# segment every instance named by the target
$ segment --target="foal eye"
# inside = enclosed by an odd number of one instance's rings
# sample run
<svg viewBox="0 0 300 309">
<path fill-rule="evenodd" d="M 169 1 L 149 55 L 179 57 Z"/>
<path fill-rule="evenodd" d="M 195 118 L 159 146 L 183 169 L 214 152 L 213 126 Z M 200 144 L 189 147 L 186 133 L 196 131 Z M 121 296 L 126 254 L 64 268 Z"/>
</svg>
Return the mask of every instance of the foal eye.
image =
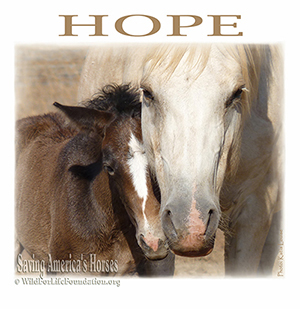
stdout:
<svg viewBox="0 0 300 309">
<path fill-rule="evenodd" d="M 225 104 L 226 109 L 227 108 L 232 105 L 235 101 L 241 99 L 242 93 L 247 90 L 244 84 L 243 86 L 239 87 L 227 100 Z"/>
<path fill-rule="evenodd" d="M 104 164 L 104 168 L 108 173 L 109 175 L 113 176 L 115 172 L 113 168 L 111 166 Z"/>
</svg>

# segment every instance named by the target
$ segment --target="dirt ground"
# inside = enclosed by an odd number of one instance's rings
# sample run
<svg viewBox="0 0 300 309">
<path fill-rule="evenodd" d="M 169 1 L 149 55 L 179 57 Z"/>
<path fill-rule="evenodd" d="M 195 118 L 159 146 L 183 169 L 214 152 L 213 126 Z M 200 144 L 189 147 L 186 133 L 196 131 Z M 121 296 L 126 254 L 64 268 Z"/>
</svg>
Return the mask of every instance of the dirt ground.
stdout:
<svg viewBox="0 0 300 309">
<path fill-rule="evenodd" d="M 77 105 L 77 90 L 81 71 L 85 58 L 87 52 L 87 48 L 73 47 L 64 47 L 64 48 L 40 46 L 17 46 L 15 52 L 15 80 L 16 110 L 16 119 L 28 116 L 40 114 L 55 110 L 52 105 L 54 101 L 69 105 Z M 175 277 L 204 277 L 211 276 L 220 277 L 224 276 L 224 237 L 222 232 L 218 231 L 214 250 L 209 256 L 198 258 L 187 258 L 176 256 L 175 265 Z"/>
</svg>

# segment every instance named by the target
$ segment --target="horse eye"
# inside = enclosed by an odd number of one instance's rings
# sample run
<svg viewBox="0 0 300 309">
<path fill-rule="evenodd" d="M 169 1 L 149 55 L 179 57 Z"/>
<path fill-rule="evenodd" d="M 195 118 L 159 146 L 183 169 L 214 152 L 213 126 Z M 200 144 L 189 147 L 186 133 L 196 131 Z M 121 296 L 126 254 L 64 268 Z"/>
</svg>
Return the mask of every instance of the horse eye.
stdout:
<svg viewBox="0 0 300 309">
<path fill-rule="evenodd" d="M 154 98 L 151 92 L 146 89 L 142 89 L 143 91 L 143 96 L 144 100 L 143 101 L 147 107 L 149 107 L 151 103 L 154 99 Z"/>
<path fill-rule="evenodd" d="M 227 108 L 232 105 L 235 101 L 236 100 L 237 100 L 241 99 L 242 93 L 247 90 L 244 84 L 243 86 L 239 87 L 227 100 L 225 104 L 226 109 Z"/>
<path fill-rule="evenodd" d="M 111 166 L 104 164 L 104 168 L 108 173 L 109 175 L 113 176 L 115 172 L 115 171 Z"/>
<path fill-rule="evenodd" d="M 244 86 L 240 87 L 234 94 L 234 99 L 240 99 L 243 92 L 245 88 Z"/>
</svg>

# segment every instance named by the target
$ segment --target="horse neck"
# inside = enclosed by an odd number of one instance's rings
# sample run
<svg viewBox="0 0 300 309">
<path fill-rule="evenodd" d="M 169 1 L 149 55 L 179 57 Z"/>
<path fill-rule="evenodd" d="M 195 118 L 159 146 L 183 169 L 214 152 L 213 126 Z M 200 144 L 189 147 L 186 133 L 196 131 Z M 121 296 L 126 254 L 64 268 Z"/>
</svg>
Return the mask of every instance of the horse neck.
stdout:
<svg viewBox="0 0 300 309">
<path fill-rule="evenodd" d="M 137 242 L 136 237 L 136 230 L 130 219 L 130 218 L 125 208 L 125 206 L 122 200 L 122 197 L 114 182 L 114 180 L 110 179 L 111 201 L 111 208 L 113 212 L 113 216 L 116 226 L 120 233 L 125 239 L 134 260 L 137 264 L 139 262 L 141 257 L 143 254 Z"/>
<path fill-rule="evenodd" d="M 55 175 L 55 181 L 59 183 L 56 187 L 58 192 L 53 192 L 54 196 L 58 196 L 63 205 L 69 205 L 63 210 L 58 209 L 59 212 L 63 212 L 62 215 L 69 219 L 70 224 L 79 235 L 84 238 L 91 237 L 105 237 L 113 230 L 115 225 L 111 205 L 111 197 L 107 175 L 104 171 L 101 171 L 102 165 L 102 161 L 101 142 L 98 135 L 90 132 L 83 132 L 73 131 L 72 137 L 65 138 L 61 143 L 62 147 L 58 157 Z"/>
</svg>

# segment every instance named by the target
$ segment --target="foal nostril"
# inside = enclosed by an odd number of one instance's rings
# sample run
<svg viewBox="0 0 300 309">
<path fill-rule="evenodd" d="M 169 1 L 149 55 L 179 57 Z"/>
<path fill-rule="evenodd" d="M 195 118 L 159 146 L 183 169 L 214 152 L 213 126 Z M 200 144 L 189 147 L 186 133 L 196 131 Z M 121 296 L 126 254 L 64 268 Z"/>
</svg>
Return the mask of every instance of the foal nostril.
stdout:
<svg viewBox="0 0 300 309">
<path fill-rule="evenodd" d="M 144 236 L 142 233 L 139 238 L 140 240 L 140 244 L 143 249 L 149 250 L 150 248 L 145 241 Z"/>
<path fill-rule="evenodd" d="M 166 257 L 168 253 L 168 247 L 165 242 L 165 241 L 161 239 L 158 237 L 153 236 L 151 233 L 147 233 L 145 237 L 141 233 L 138 238 L 138 242 L 144 254 L 148 259 L 153 260 L 157 260 L 162 259 Z"/>
<path fill-rule="evenodd" d="M 140 237 L 140 246 L 141 246 L 143 250 L 148 251 L 154 251 L 154 252 L 158 251 L 158 250 L 163 242 L 157 237 L 156 237 L 150 233 L 146 233 L 148 234 L 145 236 L 141 234 Z"/>
</svg>

